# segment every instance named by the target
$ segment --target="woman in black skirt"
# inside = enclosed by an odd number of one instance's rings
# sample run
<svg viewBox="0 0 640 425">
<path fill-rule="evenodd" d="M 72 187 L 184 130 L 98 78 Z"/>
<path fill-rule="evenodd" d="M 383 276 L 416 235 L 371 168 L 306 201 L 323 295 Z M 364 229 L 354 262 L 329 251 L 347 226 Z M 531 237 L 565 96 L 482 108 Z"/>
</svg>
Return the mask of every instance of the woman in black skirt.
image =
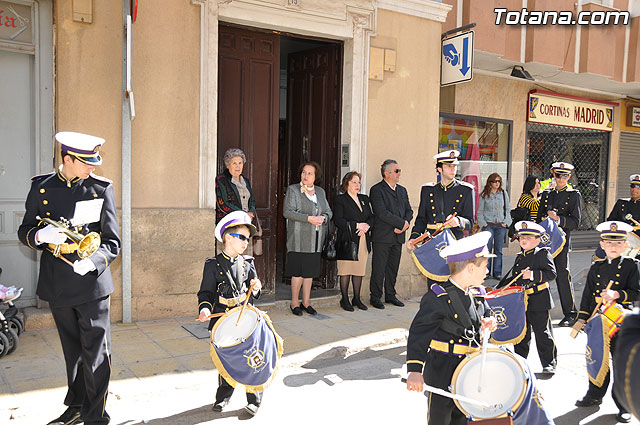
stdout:
<svg viewBox="0 0 640 425">
<path fill-rule="evenodd" d="M 287 221 L 287 258 L 285 270 L 285 275 L 291 277 L 291 301 L 290 308 L 293 314 L 301 316 L 303 310 L 312 315 L 318 314 L 310 304 L 310 296 L 313 278 L 319 277 L 322 269 L 321 253 L 327 234 L 327 227 L 332 215 L 324 190 L 314 184 L 320 171 L 319 165 L 312 161 L 303 163 L 301 170 L 301 182 L 290 185 L 287 189 L 283 210 L 283 214 Z M 299 293 L 302 286 L 302 304 L 299 303 Z"/>
</svg>

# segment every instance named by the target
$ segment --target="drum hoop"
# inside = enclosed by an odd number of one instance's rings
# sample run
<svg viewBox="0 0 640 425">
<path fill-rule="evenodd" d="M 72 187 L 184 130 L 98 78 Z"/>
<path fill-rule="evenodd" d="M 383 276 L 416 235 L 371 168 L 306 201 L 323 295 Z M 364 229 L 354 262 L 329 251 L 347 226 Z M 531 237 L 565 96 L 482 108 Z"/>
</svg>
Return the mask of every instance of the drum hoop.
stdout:
<svg viewBox="0 0 640 425">
<path fill-rule="evenodd" d="M 214 338 L 215 333 L 219 325 L 229 316 L 236 310 L 242 308 L 241 305 L 231 309 L 218 319 L 215 324 L 211 331 L 210 336 L 211 342 L 215 347 L 220 348 L 228 348 L 244 343 L 246 340 L 246 338 L 240 341 L 230 345 L 221 346 L 215 343 Z M 253 327 L 247 336 L 252 335 L 255 331 L 260 321 L 261 316 L 259 310 L 253 306 L 247 303 L 246 308 L 253 310 L 256 312 L 258 319 L 255 323 Z"/>
<path fill-rule="evenodd" d="M 455 391 L 457 387 L 456 386 L 457 379 L 466 364 L 470 362 L 472 358 L 482 355 L 482 350 L 467 355 L 457 366 L 452 377 L 451 386 L 453 389 L 452 393 L 457 394 Z M 501 348 L 489 347 L 486 352 L 498 352 L 504 354 L 513 359 L 522 371 L 523 377 L 526 373 L 519 361 L 510 351 Z M 515 412 L 521 405 L 526 394 L 527 382 L 529 378 L 526 378 L 523 383 L 520 395 L 515 403 L 509 410 Z M 454 402 L 460 411 L 464 413 L 467 416 L 473 416 L 463 408 L 459 401 L 454 398 Z M 496 417 L 502 417 L 506 416 L 506 413 L 498 416 Z"/>
<path fill-rule="evenodd" d="M 486 298 L 497 298 L 501 296 L 504 296 L 516 293 L 524 292 L 524 287 L 520 286 L 510 286 L 510 287 L 502 289 L 503 288 L 493 290 L 487 293 L 485 297 Z"/>
</svg>

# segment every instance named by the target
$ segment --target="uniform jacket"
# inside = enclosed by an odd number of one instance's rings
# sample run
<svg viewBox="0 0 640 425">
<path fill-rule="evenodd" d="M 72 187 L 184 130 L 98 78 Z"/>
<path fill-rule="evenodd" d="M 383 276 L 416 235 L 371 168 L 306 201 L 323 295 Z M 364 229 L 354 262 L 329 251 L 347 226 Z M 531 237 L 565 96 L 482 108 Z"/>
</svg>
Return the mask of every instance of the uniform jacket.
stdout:
<svg viewBox="0 0 640 425">
<path fill-rule="evenodd" d="M 217 176 L 215 181 L 216 199 L 216 222 L 228 214 L 233 211 L 242 211 L 242 204 L 240 200 L 240 196 L 237 188 L 232 182 L 232 177 L 229 171 L 226 168 L 221 174 Z M 256 212 L 256 202 L 251 185 L 248 178 L 242 174 L 245 183 L 250 194 L 250 198 L 248 204 L 249 212 Z"/>
<path fill-rule="evenodd" d="M 422 186 L 418 214 L 411 233 L 410 239 L 415 239 L 425 232 L 427 228 L 433 233 L 434 226 L 445 221 L 446 217 L 456 211 L 460 223 L 460 227 L 450 229 L 456 238 L 459 239 L 463 237 L 463 230 L 471 230 L 474 223 L 474 205 L 473 186 L 468 183 L 454 179 L 445 189 L 441 182 L 435 183 L 427 183 Z"/>
<path fill-rule="evenodd" d="M 42 299 L 49 302 L 53 307 L 67 307 L 81 304 L 107 296 L 114 291 L 109 265 L 118 255 L 121 247 L 112 185 L 110 180 L 92 174 L 86 179 L 75 178 L 68 182 L 59 169 L 57 172 L 34 177 L 25 205 L 26 209 L 23 221 L 18 230 L 18 236 L 21 242 L 32 249 L 42 251 L 37 289 L 37 295 Z M 60 259 L 53 256 L 46 243 L 36 245 L 35 236 L 39 229 L 45 227 L 46 223 L 40 225 L 37 216 L 58 221 L 62 218 L 70 220 L 74 217 L 76 202 L 103 199 L 99 221 L 81 226 L 78 231 L 85 235 L 91 232 L 97 232 L 101 238 L 100 249 L 89 258 L 95 265 L 97 269 L 82 276 L 74 272 L 72 267 Z M 72 262 L 80 259 L 75 251 L 74 253 L 62 255 Z"/>
<path fill-rule="evenodd" d="M 464 338 L 464 326 L 459 314 L 467 314 L 472 324 L 474 340 L 470 345 L 477 347 L 480 340 L 479 332 L 481 324 L 481 318 L 489 314 L 489 308 L 483 298 L 471 297 L 449 280 L 440 284 L 432 284 L 429 291 L 422 298 L 419 310 L 410 327 L 407 348 L 406 362 L 408 372 L 424 372 L 427 383 L 444 389 L 451 383 L 451 375 L 455 367 L 464 357 L 463 355 L 447 354 L 429 349 L 432 340 L 458 344 L 469 345 L 469 341 Z M 443 329 L 443 323 L 446 317 L 459 325 L 459 329 L 453 334 Z M 452 293 L 460 299 L 464 312 L 456 312 L 449 301 Z M 430 369 L 434 365 L 438 366 Z M 436 372 L 440 367 L 440 372 Z"/>
<path fill-rule="evenodd" d="M 365 234 L 367 248 L 370 253 L 371 249 L 371 236 L 373 228 L 374 217 L 370 205 L 368 196 L 362 194 L 358 194 L 358 199 L 360 203 L 360 209 L 348 193 L 344 193 L 337 196 L 334 201 L 333 219 L 335 224 L 338 229 L 339 240 L 343 237 L 348 237 L 348 231 L 353 239 L 359 247 L 360 238 L 356 232 L 356 227 L 357 223 L 367 223 L 370 227 L 369 231 Z"/>
<path fill-rule="evenodd" d="M 636 225 L 632 220 L 628 220 L 624 217 L 628 214 L 631 214 L 636 221 L 640 222 L 640 200 L 633 200 L 630 198 L 625 198 L 621 199 L 618 199 L 607 219 L 607 221 L 619 221 L 627 223 L 634 228 L 633 233 L 640 237 L 640 226 Z"/>
<path fill-rule="evenodd" d="M 410 222 L 413 216 L 413 212 L 409 200 L 407 190 L 402 186 L 397 184 L 394 191 L 385 180 L 383 180 L 372 186 L 370 190 L 370 200 L 374 215 L 374 223 L 372 235 L 372 242 L 377 243 L 404 243 L 406 238 L 406 232 L 396 234 L 393 229 L 403 229 L 405 221 Z"/>
<path fill-rule="evenodd" d="M 638 379 L 638 369 L 637 365 L 640 364 L 640 349 L 638 349 L 640 342 L 640 315 L 636 314 L 630 314 L 625 317 L 622 327 L 617 337 L 616 346 L 614 355 L 614 364 L 617 366 L 613 368 L 614 378 L 613 380 L 614 384 L 613 391 L 616 395 L 618 400 L 627 411 L 633 412 L 636 418 L 640 417 L 640 379 Z"/>
<path fill-rule="evenodd" d="M 222 313 L 242 304 L 246 299 L 251 280 L 257 277 L 253 257 L 247 256 L 242 256 L 242 261 L 232 261 L 226 253 L 222 252 L 215 257 L 207 258 L 205 262 L 202 281 L 198 295 L 198 314 L 201 309 L 206 307 L 210 309 L 212 313 Z M 208 329 L 212 329 L 219 316 L 210 320 Z M 253 304 L 254 298 L 259 298 L 260 292 L 255 297 L 249 293 L 249 303 Z"/>
<path fill-rule="evenodd" d="M 287 252 L 302 252 L 306 253 L 321 252 L 327 235 L 329 222 L 332 216 L 332 212 L 326 197 L 325 191 L 320 186 L 315 186 L 315 191 L 317 199 L 317 204 L 313 202 L 302 192 L 300 183 L 290 185 L 287 189 L 283 209 L 283 215 L 287 220 Z M 318 228 L 307 221 L 309 216 L 325 216 L 324 224 Z"/>
<path fill-rule="evenodd" d="M 578 319 L 588 320 L 594 310 L 600 298 L 600 292 L 606 289 L 609 281 L 613 281 L 611 289 L 619 292 L 621 297 L 616 300 L 619 303 L 625 303 L 640 300 L 640 288 L 639 284 L 640 274 L 639 270 L 640 262 L 633 258 L 622 256 L 615 259 L 610 262 L 606 259 L 594 262 L 590 268 L 588 274 L 580 305 L 580 310 L 578 314 Z"/>
<path fill-rule="evenodd" d="M 570 232 L 577 229 L 580 223 L 581 217 L 581 203 L 582 199 L 580 191 L 566 187 L 558 191 L 557 189 L 549 190 L 551 189 L 544 190 L 541 195 L 538 215 L 537 220 L 538 223 L 547 218 L 547 212 L 550 210 L 556 210 L 559 220 L 558 225 L 565 231 L 568 241 Z"/>
<path fill-rule="evenodd" d="M 528 294 L 527 310 L 534 311 L 545 311 L 551 309 L 551 296 L 549 288 L 549 282 L 555 279 L 557 275 L 553 257 L 547 248 L 535 247 L 529 250 L 520 252 L 516 258 L 511 273 L 504 277 L 497 286 L 497 288 L 504 287 L 517 275 L 523 270 L 528 267 L 533 273 L 533 279 L 531 280 L 520 277 L 513 285 L 521 286 L 534 292 Z"/>
</svg>

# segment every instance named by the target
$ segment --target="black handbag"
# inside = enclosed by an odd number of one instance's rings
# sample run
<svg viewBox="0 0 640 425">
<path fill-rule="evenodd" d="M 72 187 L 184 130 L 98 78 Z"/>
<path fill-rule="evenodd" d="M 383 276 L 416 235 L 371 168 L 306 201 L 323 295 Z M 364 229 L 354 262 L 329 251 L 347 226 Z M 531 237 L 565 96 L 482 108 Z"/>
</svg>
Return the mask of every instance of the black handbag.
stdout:
<svg viewBox="0 0 640 425">
<path fill-rule="evenodd" d="M 337 253 L 336 248 L 336 233 L 335 229 L 330 229 L 327 239 L 326 239 L 321 253 L 321 257 L 326 260 L 332 261 L 336 260 Z"/>
<path fill-rule="evenodd" d="M 344 232 L 340 232 L 341 236 L 338 240 L 337 247 L 336 245 L 337 253 L 337 260 L 358 261 L 358 245 L 354 239 L 348 222 L 349 231 Z"/>
<path fill-rule="evenodd" d="M 518 207 L 511 210 L 510 213 L 512 218 L 512 222 L 508 229 L 508 233 L 507 234 L 510 239 L 516 234 L 515 225 L 517 222 L 527 220 L 529 217 L 529 210 L 524 207 Z"/>
</svg>

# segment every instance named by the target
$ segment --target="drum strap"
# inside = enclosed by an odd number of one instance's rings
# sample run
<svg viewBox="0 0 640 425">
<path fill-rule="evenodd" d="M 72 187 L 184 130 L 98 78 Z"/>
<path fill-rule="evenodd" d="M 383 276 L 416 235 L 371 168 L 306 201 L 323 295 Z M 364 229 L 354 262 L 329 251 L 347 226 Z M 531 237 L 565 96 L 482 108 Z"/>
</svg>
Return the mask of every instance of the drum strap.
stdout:
<svg viewBox="0 0 640 425">
<path fill-rule="evenodd" d="M 443 321 L 440 327 L 446 332 L 456 336 L 464 336 L 466 339 L 475 337 L 475 329 L 471 318 L 467 309 L 465 309 L 458 295 L 454 292 L 448 292 L 447 294 L 451 302 L 452 309 L 457 315 L 459 322 L 447 317 L 443 319 Z M 477 313 L 473 304 L 470 306 L 476 314 L 474 315 L 478 321 Z"/>
<path fill-rule="evenodd" d="M 232 274 L 226 264 L 219 264 L 221 268 L 225 271 L 226 276 L 230 283 L 235 296 L 239 296 L 243 293 L 238 289 L 238 285 L 235 278 L 232 275 Z"/>
</svg>

